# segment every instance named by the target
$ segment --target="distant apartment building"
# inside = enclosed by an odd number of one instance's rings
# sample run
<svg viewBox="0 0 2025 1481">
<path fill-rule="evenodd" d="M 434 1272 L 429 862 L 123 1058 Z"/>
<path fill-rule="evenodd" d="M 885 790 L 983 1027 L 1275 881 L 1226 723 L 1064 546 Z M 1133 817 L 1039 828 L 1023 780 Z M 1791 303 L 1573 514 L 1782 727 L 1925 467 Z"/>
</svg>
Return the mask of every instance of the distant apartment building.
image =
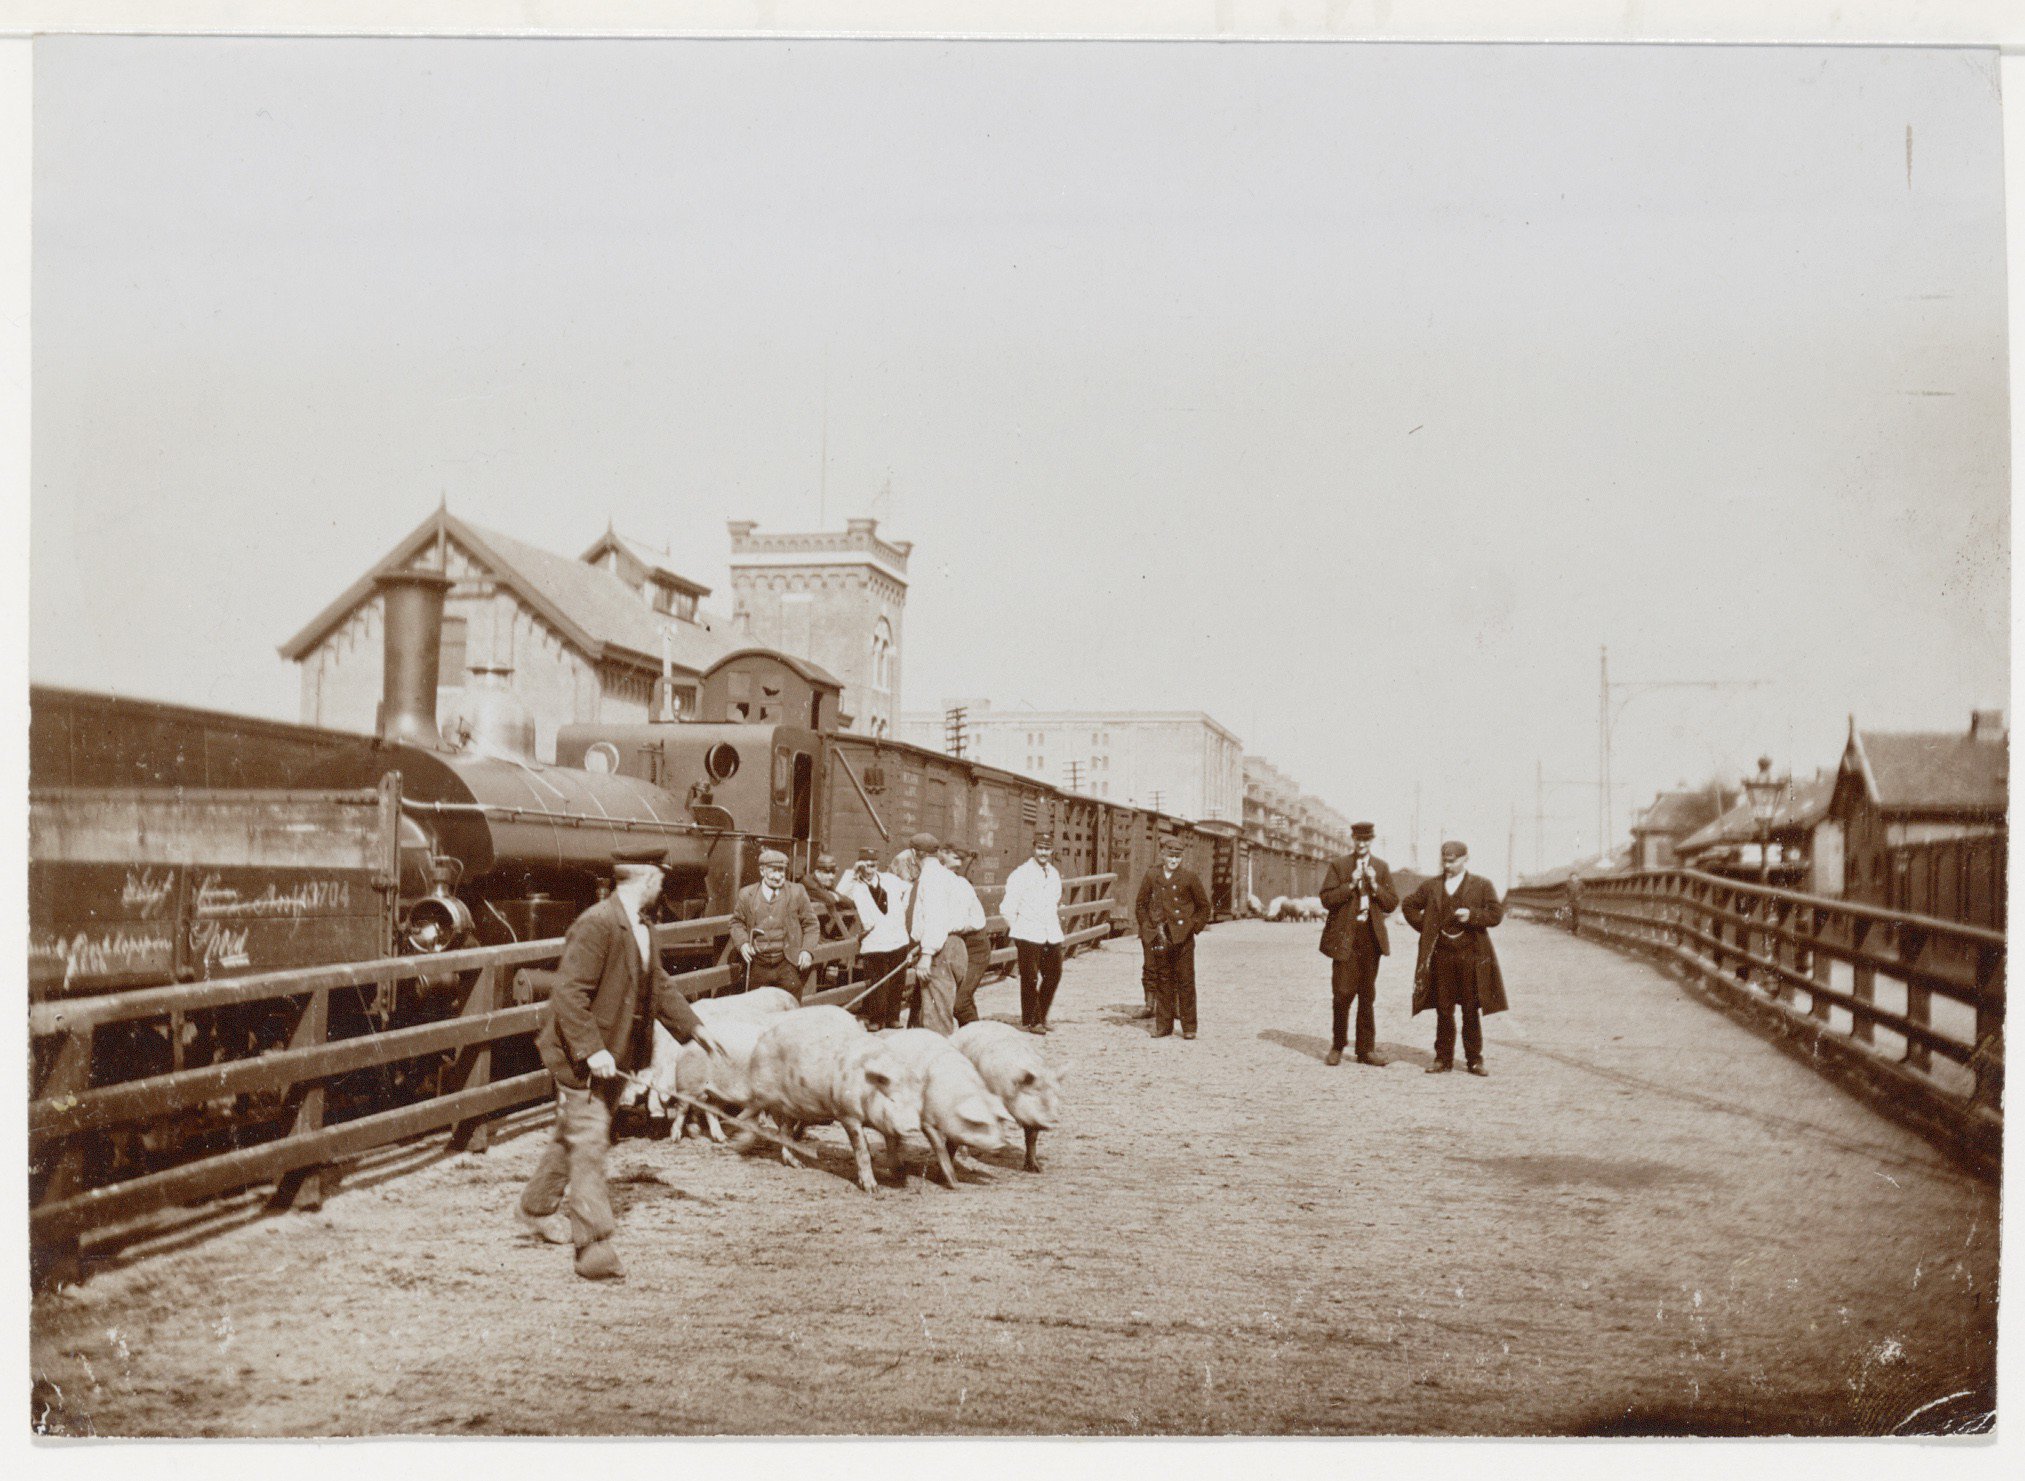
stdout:
<svg viewBox="0 0 2025 1481">
<path fill-rule="evenodd" d="M 949 710 L 962 707 L 963 755 L 972 760 L 1026 775 L 1083 795 L 1195 820 L 1243 821 L 1245 800 L 1244 754 L 1240 738 L 1202 712 L 997 711 L 985 700 L 948 700 L 942 710 L 903 712 L 900 739 L 940 752 L 949 749 Z"/>
<path fill-rule="evenodd" d="M 1300 799 L 1299 833 L 1301 850 L 1317 857 L 1329 858 L 1349 852 L 1352 846 L 1351 823 L 1341 813 L 1318 797 L 1305 793 Z"/>
<path fill-rule="evenodd" d="M 1293 850 L 1301 847 L 1301 790 L 1297 781 L 1263 757 L 1249 755 L 1244 758 L 1245 782 L 1244 830 L 1248 841 L 1256 845 Z"/>
</svg>

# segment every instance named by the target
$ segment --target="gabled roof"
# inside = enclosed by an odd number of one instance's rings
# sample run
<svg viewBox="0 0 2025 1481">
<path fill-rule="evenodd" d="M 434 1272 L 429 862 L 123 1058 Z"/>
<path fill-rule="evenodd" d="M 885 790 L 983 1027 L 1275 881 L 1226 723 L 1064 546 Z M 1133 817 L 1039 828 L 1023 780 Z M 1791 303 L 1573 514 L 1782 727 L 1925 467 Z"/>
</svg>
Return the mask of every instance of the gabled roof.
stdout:
<svg viewBox="0 0 2025 1481">
<path fill-rule="evenodd" d="M 699 598 L 709 595 L 711 589 L 677 573 L 666 565 L 667 552 L 654 550 L 641 542 L 619 533 L 608 526 L 607 530 L 579 559 L 586 564 L 595 564 L 607 550 L 615 550 L 643 572 L 652 575 L 659 583 Z"/>
<path fill-rule="evenodd" d="M 1928 733 L 1858 731 L 1853 723 L 1841 768 L 1881 810 L 1911 812 L 2006 812 L 2008 805 L 2008 746 L 2006 738 L 1979 736 L 1968 732 Z"/>
<path fill-rule="evenodd" d="M 1721 811 L 1721 801 L 1707 790 L 1662 792 L 1632 824 L 1632 833 L 1659 833 L 1677 837 L 1691 833 L 1714 819 Z"/>
<path fill-rule="evenodd" d="M 373 592 L 375 579 L 384 572 L 413 565 L 441 536 L 456 543 L 491 570 L 495 577 L 594 661 L 614 659 L 658 668 L 662 660 L 663 633 L 668 633 L 673 665 L 697 675 L 714 663 L 731 645 L 700 625 L 657 615 L 615 574 L 476 526 L 438 509 L 278 650 L 284 658 L 300 661 Z"/>
<path fill-rule="evenodd" d="M 1837 783 L 1834 776 L 1822 776 L 1789 784 L 1768 826 L 1771 833 L 1812 828 L 1826 816 Z M 1726 811 L 1722 815 L 1675 845 L 1676 854 L 1685 857 L 1717 845 L 1756 841 L 1758 826 L 1747 797 Z"/>
</svg>

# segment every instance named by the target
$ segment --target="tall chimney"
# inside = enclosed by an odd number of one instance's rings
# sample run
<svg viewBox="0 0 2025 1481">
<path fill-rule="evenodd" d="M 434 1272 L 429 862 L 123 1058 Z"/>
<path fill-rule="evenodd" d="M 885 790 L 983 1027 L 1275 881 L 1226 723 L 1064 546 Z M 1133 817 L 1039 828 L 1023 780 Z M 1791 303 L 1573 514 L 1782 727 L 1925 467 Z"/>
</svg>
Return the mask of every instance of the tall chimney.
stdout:
<svg viewBox="0 0 2025 1481">
<path fill-rule="evenodd" d="M 408 743 L 441 750 L 442 744 L 436 721 L 436 698 L 439 675 L 442 623 L 445 596 L 454 583 L 448 576 L 427 570 L 407 569 L 383 574 L 374 583 L 382 601 L 385 630 L 382 698 L 376 722 L 377 733 L 384 741 Z"/>
</svg>

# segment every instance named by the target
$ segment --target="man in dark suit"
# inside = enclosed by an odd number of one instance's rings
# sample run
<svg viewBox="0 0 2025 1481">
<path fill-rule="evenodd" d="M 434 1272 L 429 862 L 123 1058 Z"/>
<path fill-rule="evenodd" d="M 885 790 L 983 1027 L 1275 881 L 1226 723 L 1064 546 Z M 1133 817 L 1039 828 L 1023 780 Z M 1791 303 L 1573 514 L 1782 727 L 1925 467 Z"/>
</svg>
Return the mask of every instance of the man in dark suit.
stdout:
<svg viewBox="0 0 2025 1481">
<path fill-rule="evenodd" d="M 1387 864 L 1371 853 L 1375 826 L 1365 821 L 1352 826 L 1353 852 L 1330 861 L 1319 899 L 1329 912 L 1320 943 L 1320 951 L 1332 960 L 1332 1041 L 1326 1064 L 1339 1065 L 1346 1044 L 1350 1004 L 1356 1002 L 1355 1057 L 1359 1064 L 1383 1065 L 1375 1054 L 1374 1002 L 1376 976 L 1381 958 L 1389 953 L 1385 916 L 1400 905 Z"/>
<path fill-rule="evenodd" d="M 1197 1002 L 1194 972 L 1194 937 L 1210 922 L 1211 902 L 1198 876 L 1181 864 L 1182 848 L 1180 838 L 1169 836 L 1160 843 L 1160 865 L 1145 872 L 1138 892 L 1135 914 L 1145 956 L 1145 977 L 1154 988 L 1155 1022 L 1151 1037 L 1169 1036 L 1178 1013 L 1184 1040 L 1195 1039 L 1197 1028 Z"/>
<path fill-rule="evenodd" d="M 615 1227 L 604 1171 L 613 1108 L 625 1076 L 649 1064 L 652 1052 L 651 1016 L 659 1019 L 678 1040 L 710 1041 L 684 996 L 664 972 L 643 915 L 660 899 L 663 877 L 661 848 L 635 846 L 613 853 L 617 884 L 612 894 L 580 915 L 567 932 L 554 986 L 540 1016 L 535 1044 L 556 1085 L 558 1108 L 552 1137 L 520 1199 L 518 1213 L 523 1224 L 548 1242 L 574 1244 L 576 1273 L 590 1279 L 616 1279 L 624 1274 L 611 1243 Z"/>
<path fill-rule="evenodd" d="M 820 942 L 820 925 L 805 886 L 787 879 L 788 856 L 771 847 L 762 849 L 759 858 L 759 882 L 743 887 L 736 896 L 730 930 L 731 944 L 745 965 L 745 990 L 777 985 L 801 998 L 813 959 L 812 948 Z"/>
<path fill-rule="evenodd" d="M 1443 874 L 1425 881 L 1402 904 L 1407 923 L 1421 933 L 1413 1004 L 1414 1015 L 1431 1006 L 1437 1010 L 1435 1058 L 1427 1073 L 1452 1071 L 1456 1036 L 1454 1017 L 1461 1010 L 1463 1046 L 1470 1074 L 1486 1075 L 1480 1017 L 1508 1008 L 1501 971 L 1487 931 L 1502 920 L 1503 907 L 1490 881 L 1467 872 L 1467 848 L 1458 841 L 1441 844 Z"/>
</svg>

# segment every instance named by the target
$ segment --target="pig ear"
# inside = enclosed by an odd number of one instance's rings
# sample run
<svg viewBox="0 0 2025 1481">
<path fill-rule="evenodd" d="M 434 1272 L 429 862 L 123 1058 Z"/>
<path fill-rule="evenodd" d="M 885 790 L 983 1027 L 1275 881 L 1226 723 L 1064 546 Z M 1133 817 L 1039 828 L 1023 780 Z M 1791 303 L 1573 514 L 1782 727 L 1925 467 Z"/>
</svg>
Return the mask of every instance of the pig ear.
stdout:
<svg viewBox="0 0 2025 1481">
<path fill-rule="evenodd" d="M 1024 1089 L 1035 1085 L 1038 1081 L 1038 1075 L 1033 1070 L 1026 1070 L 1021 1073 L 1015 1083 L 1015 1089 Z"/>
<path fill-rule="evenodd" d="M 867 1081 L 874 1087 L 882 1091 L 890 1090 L 892 1083 L 891 1078 L 884 1070 L 876 1068 L 868 1068 L 865 1072 Z"/>
</svg>

